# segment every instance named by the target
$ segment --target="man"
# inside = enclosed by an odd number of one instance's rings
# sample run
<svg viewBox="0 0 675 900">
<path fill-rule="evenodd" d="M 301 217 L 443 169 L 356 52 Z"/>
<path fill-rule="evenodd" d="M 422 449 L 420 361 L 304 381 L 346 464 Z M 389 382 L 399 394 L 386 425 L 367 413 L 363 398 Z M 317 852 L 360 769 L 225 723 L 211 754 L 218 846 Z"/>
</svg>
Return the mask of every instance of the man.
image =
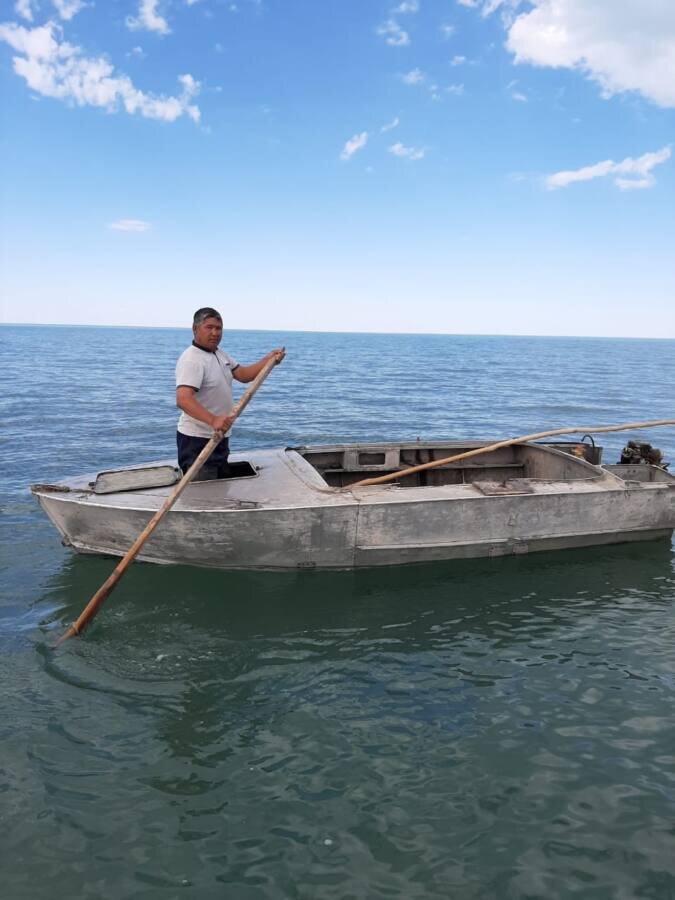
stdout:
<svg viewBox="0 0 675 900">
<path fill-rule="evenodd" d="M 232 387 L 233 378 L 242 383 L 252 382 L 270 359 L 275 358 L 279 364 L 286 354 L 283 348 L 272 350 L 257 362 L 244 367 L 218 348 L 223 332 L 222 316 L 214 308 L 206 307 L 195 311 L 193 322 L 193 343 L 181 355 L 176 366 L 176 403 L 181 411 L 177 432 L 178 462 L 184 474 L 216 431 L 222 432 L 224 436 L 196 477 L 202 480 L 225 477 L 228 473 L 229 437 L 233 420 L 231 414 L 233 408 Z"/>
</svg>

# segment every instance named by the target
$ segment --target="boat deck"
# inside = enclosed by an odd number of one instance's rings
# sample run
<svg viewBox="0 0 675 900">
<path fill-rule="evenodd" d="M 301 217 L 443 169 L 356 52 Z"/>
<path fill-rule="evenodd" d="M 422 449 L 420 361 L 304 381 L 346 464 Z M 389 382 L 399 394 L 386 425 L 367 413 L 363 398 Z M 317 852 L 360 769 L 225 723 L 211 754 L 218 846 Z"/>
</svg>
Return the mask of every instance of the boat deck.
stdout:
<svg viewBox="0 0 675 900">
<path fill-rule="evenodd" d="M 526 552 L 667 537 L 675 526 L 675 477 L 653 466 L 628 467 L 615 472 L 555 448 L 523 443 L 502 452 L 477 453 L 470 464 L 441 463 L 436 469 L 410 473 L 407 464 L 443 459 L 486 444 L 447 442 L 425 446 L 389 444 L 259 450 L 231 455 L 238 465 L 238 476 L 189 484 L 138 557 L 154 562 L 229 568 L 297 569 L 302 568 L 345 568 Z M 104 472 L 106 489 L 132 483 L 136 488 L 97 494 L 95 474 L 68 479 L 57 485 L 34 486 L 33 491 L 65 542 L 81 552 L 124 554 L 152 516 L 176 487 L 149 470 L 168 467 L 166 462 L 127 472 Z M 392 482 L 362 487 L 353 482 L 391 472 L 397 477 Z"/>
<path fill-rule="evenodd" d="M 455 499 L 484 500 L 493 497 L 592 493 L 614 489 L 626 490 L 626 482 L 614 473 L 550 447 L 518 446 L 496 459 L 494 454 L 431 469 L 414 478 L 407 476 L 385 484 L 350 488 L 351 484 L 366 477 L 394 472 L 399 468 L 480 446 L 481 442 L 448 443 L 409 448 L 399 444 L 369 444 L 315 448 L 291 448 L 233 453 L 231 461 L 251 463 L 255 475 L 191 483 L 176 504 L 175 510 L 211 512 L 239 511 L 247 509 L 280 509 L 367 504 L 422 503 Z M 174 489 L 173 485 L 99 494 L 93 491 L 96 473 L 65 479 L 56 486 L 59 490 L 53 497 L 89 506 L 133 510 L 156 510 Z M 174 464 L 173 459 L 147 463 L 148 468 Z M 649 489 L 649 481 L 639 486 Z"/>
</svg>

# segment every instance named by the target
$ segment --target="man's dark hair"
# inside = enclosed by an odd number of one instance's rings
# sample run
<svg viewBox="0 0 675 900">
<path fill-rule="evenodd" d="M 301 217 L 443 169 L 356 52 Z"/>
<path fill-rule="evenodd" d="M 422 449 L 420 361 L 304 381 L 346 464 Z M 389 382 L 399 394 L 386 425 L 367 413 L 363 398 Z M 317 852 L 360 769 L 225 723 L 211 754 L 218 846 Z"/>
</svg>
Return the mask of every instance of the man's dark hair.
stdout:
<svg viewBox="0 0 675 900">
<path fill-rule="evenodd" d="M 222 317 L 218 311 L 210 307 L 199 308 L 194 314 L 193 321 L 193 327 L 196 327 L 202 324 L 207 318 L 217 318 L 222 324 Z"/>
</svg>

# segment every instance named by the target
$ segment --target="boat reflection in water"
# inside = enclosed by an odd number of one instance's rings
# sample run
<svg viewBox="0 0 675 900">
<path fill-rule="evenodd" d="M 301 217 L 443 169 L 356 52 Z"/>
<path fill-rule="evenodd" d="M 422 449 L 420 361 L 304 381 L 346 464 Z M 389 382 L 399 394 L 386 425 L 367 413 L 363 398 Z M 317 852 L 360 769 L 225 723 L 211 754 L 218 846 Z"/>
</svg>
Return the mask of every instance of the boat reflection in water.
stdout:
<svg viewBox="0 0 675 900">
<path fill-rule="evenodd" d="M 193 567 L 159 567 L 140 564 L 132 568 L 107 607 L 107 615 L 98 623 L 95 635 L 104 630 L 108 639 L 129 644 L 157 643 L 156 629 L 171 631 L 177 641 L 185 628 L 195 642 L 200 634 L 207 644 L 216 636 L 237 642 L 282 635 L 304 635 L 336 629 L 346 634 L 375 631 L 403 622 L 395 643 L 404 637 L 409 650 L 434 638 L 434 626 L 442 625 L 444 636 L 467 627 L 490 636 L 498 620 L 517 626 L 519 616 L 542 616 L 541 628 L 557 628 L 587 608 L 595 610 L 629 602 L 631 597 L 670 598 L 675 591 L 675 557 L 670 540 L 625 545 L 577 549 L 564 554 L 552 552 L 490 560 L 467 560 L 390 568 L 375 568 L 328 572 L 216 572 Z M 47 618 L 54 628 L 69 620 L 110 571 L 110 561 L 74 555 L 48 585 L 43 598 L 54 609 Z M 501 635 L 508 640 L 508 629 Z M 330 652 L 330 641 L 323 649 Z"/>
</svg>

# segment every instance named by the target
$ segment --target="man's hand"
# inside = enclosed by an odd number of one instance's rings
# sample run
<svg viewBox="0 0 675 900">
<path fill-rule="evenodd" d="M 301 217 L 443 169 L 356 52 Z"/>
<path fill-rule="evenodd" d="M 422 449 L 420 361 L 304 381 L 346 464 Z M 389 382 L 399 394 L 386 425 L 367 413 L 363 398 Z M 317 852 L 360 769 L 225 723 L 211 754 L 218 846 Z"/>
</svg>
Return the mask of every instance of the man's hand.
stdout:
<svg viewBox="0 0 675 900">
<path fill-rule="evenodd" d="M 224 433 L 230 429 L 235 419 L 232 415 L 228 416 L 213 416 L 211 424 L 214 430 Z"/>
<path fill-rule="evenodd" d="M 281 347 L 270 351 L 255 363 L 248 365 L 239 365 L 235 367 L 232 374 L 234 379 L 242 383 L 248 383 L 252 381 L 259 375 L 262 370 L 271 360 L 277 365 L 285 358 L 285 348 Z"/>
</svg>

